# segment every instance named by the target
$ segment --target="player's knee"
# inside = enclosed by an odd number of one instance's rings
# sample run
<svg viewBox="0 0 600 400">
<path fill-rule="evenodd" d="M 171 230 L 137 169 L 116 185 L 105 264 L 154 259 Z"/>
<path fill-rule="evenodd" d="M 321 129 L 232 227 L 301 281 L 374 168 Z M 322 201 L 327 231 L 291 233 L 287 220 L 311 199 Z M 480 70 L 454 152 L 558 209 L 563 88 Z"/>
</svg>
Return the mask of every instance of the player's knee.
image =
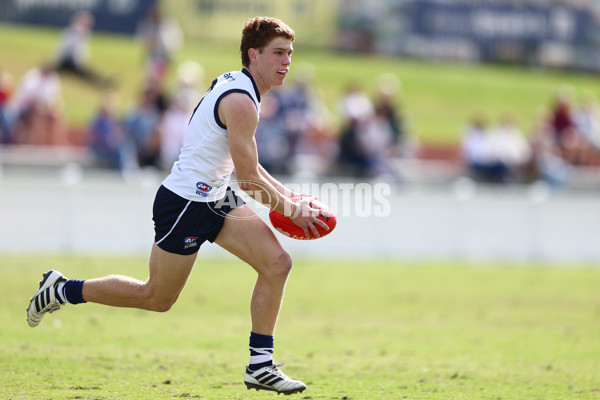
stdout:
<svg viewBox="0 0 600 400">
<path fill-rule="evenodd" d="M 171 301 L 171 300 L 164 301 L 166 300 L 164 300 L 153 303 L 152 311 L 159 312 L 168 312 L 175 303 L 175 300 Z"/>
<path fill-rule="evenodd" d="M 278 279 L 287 279 L 288 276 L 292 267 L 292 259 L 290 255 L 286 252 L 282 250 L 281 253 L 272 259 L 271 264 L 269 270 L 271 277 Z"/>
<path fill-rule="evenodd" d="M 166 312 L 170 310 L 175 303 L 177 299 L 160 299 L 152 298 L 146 303 L 147 307 L 146 308 L 147 310 L 157 312 Z"/>
<path fill-rule="evenodd" d="M 150 311 L 161 312 L 165 312 L 169 311 L 176 301 L 178 297 L 174 297 L 165 296 L 159 293 L 153 288 L 148 288 L 145 293 L 144 300 L 144 304 L 143 308 Z"/>
</svg>

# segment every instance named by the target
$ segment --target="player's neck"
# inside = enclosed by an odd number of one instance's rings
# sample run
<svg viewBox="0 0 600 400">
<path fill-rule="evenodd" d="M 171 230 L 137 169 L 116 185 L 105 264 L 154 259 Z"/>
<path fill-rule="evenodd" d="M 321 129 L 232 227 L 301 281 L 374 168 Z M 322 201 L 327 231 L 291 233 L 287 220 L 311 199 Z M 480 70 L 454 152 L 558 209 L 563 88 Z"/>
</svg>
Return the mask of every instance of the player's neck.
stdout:
<svg viewBox="0 0 600 400">
<path fill-rule="evenodd" d="M 254 68 L 253 69 L 253 65 L 248 66 L 250 67 L 245 67 L 245 68 L 251 75 L 255 83 L 261 97 L 271 90 L 273 86 L 265 82 L 266 80 L 262 78 L 259 72 Z"/>
</svg>

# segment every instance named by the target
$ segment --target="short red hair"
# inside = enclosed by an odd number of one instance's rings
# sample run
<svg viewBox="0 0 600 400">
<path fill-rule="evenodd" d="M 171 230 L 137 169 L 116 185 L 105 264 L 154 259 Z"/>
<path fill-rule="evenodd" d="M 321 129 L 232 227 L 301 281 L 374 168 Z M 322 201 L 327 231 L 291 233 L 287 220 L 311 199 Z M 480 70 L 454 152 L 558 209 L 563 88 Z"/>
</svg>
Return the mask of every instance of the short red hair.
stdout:
<svg viewBox="0 0 600 400">
<path fill-rule="evenodd" d="M 276 18 L 260 16 L 260 17 L 250 18 L 246 23 L 242 31 L 242 38 L 240 48 L 243 67 L 249 67 L 250 63 L 250 59 L 247 51 L 252 48 L 258 49 L 260 53 L 274 38 L 282 37 L 293 42 L 296 33 L 287 25 L 282 21 Z"/>
</svg>

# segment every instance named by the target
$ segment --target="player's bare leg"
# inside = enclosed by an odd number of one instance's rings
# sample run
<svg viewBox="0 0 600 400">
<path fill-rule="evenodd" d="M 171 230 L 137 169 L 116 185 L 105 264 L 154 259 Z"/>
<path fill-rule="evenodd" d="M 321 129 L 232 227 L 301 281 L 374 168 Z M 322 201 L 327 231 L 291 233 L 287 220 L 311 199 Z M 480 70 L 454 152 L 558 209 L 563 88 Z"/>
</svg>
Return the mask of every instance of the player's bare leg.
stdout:
<svg viewBox="0 0 600 400">
<path fill-rule="evenodd" d="M 269 336 L 273 334 L 280 309 L 288 275 L 292 266 L 292 261 L 290 256 L 280 245 L 270 228 L 258 217 L 252 209 L 245 205 L 231 211 L 227 216 L 223 227 L 215 242 L 250 265 L 258 274 L 251 301 L 252 331 Z"/>
<path fill-rule="evenodd" d="M 281 246 L 271 230 L 256 214 L 249 206 L 245 205 L 231 211 L 227 216 L 223 227 L 215 242 L 250 265 L 259 274 L 252 294 L 251 307 L 252 331 L 251 336 L 257 334 L 263 338 L 271 337 L 270 349 L 256 349 L 251 347 L 251 356 L 255 350 L 268 350 L 259 357 L 269 358 L 272 353 L 272 338 L 281 306 L 286 283 L 292 264 L 291 257 Z M 269 363 L 255 370 L 246 367 L 245 382 L 248 389 L 267 390 L 275 391 L 279 393 L 290 394 L 301 392 L 306 389 L 306 385 L 300 381 L 292 380 L 278 369 L 283 363 L 273 364 L 271 358 Z"/>
<path fill-rule="evenodd" d="M 101 278 L 86 280 L 83 285 L 82 294 L 85 301 L 113 306 L 137 308 L 161 312 L 168 311 L 175 302 L 183 289 L 191 272 L 196 258 L 196 254 L 188 255 L 180 255 L 167 252 L 161 249 L 154 242 L 149 263 L 149 279 L 145 282 L 125 276 L 113 275 Z"/>
<path fill-rule="evenodd" d="M 66 303 L 65 292 L 60 289 L 61 285 L 68 286 L 71 282 L 76 289 L 69 291 L 75 296 L 67 301 L 73 303 L 91 302 L 113 306 L 137 308 L 155 311 L 167 311 L 174 304 L 186 283 L 197 255 L 179 255 L 166 252 L 154 244 L 152 250 L 149 265 L 149 279 L 145 282 L 125 276 L 115 275 L 83 281 L 77 280 L 69 280 L 58 271 L 52 270 L 44 274 L 38 290 L 32 298 L 27 309 L 27 319 L 30 326 L 37 327 L 46 313 L 57 311 Z"/>
</svg>

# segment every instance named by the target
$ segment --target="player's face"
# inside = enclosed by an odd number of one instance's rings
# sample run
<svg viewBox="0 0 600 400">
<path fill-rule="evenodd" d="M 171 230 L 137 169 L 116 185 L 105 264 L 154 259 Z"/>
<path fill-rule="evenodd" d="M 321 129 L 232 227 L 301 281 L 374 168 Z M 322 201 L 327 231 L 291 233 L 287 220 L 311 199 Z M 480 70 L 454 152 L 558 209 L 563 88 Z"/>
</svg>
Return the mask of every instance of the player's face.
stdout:
<svg viewBox="0 0 600 400">
<path fill-rule="evenodd" d="M 282 37 L 274 38 L 263 50 L 262 53 L 257 54 L 257 68 L 260 75 L 260 79 L 267 90 L 274 86 L 278 86 L 282 84 L 289 71 L 293 49 L 293 46 L 291 41 Z"/>
</svg>

